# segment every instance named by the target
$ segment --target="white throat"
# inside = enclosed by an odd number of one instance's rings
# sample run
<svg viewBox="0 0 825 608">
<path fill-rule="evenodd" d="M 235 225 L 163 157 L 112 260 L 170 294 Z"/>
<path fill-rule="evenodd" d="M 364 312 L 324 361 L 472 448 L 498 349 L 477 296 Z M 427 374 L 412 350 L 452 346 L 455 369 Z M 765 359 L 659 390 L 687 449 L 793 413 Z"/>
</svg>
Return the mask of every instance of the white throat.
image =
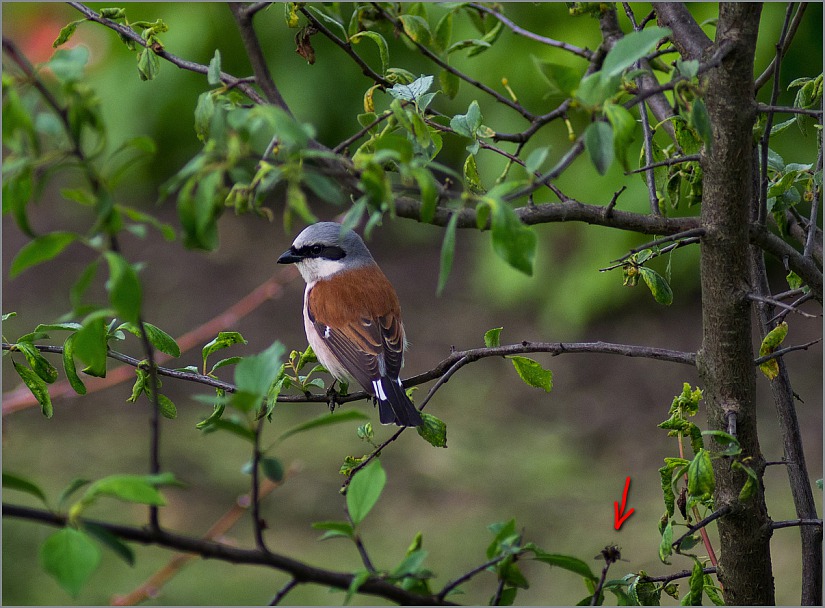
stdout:
<svg viewBox="0 0 825 608">
<path fill-rule="evenodd" d="M 343 270 L 345 266 L 343 260 L 332 260 L 321 258 L 307 258 L 297 263 L 296 265 L 303 278 L 308 285 L 313 284 L 318 281 L 327 279 Z"/>
</svg>

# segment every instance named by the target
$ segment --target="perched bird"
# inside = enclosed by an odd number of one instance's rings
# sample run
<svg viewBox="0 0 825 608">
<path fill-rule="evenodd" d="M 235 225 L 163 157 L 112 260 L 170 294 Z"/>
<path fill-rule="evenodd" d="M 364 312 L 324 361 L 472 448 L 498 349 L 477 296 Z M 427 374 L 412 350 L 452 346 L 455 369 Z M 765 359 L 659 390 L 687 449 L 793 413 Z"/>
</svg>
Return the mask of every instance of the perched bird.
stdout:
<svg viewBox="0 0 825 608">
<path fill-rule="evenodd" d="M 295 264 L 306 282 L 303 310 L 304 324 L 308 341 L 321 364 L 337 379 L 354 379 L 378 402 L 380 423 L 404 426 L 417 426 L 423 423 L 421 415 L 407 396 L 399 378 L 406 341 L 396 292 L 376 263 L 360 236 L 334 222 L 321 222 L 309 226 L 298 235 L 290 248 L 279 257 L 278 264 Z"/>
</svg>

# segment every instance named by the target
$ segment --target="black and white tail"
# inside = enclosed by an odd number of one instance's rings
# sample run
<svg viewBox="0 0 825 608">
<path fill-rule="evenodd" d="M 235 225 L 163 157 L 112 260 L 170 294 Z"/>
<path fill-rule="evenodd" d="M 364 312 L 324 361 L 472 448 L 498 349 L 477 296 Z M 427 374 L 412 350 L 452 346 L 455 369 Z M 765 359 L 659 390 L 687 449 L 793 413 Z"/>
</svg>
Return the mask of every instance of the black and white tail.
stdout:
<svg viewBox="0 0 825 608">
<path fill-rule="evenodd" d="M 376 400 L 379 405 L 379 419 L 382 424 L 395 424 L 399 426 L 418 426 L 422 424 L 423 420 L 420 413 L 408 397 L 400 381 L 383 377 L 372 382 Z"/>
</svg>

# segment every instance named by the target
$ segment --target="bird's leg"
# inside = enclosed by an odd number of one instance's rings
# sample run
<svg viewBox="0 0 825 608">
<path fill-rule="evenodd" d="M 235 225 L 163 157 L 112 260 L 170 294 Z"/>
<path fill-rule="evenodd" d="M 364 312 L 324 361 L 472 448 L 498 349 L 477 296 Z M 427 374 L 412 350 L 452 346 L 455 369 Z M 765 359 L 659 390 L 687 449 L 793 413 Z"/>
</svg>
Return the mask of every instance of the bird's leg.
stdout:
<svg viewBox="0 0 825 608">
<path fill-rule="evenodd" d="M 338 396 L 339 398 L 339 393 L 335 388 L 338 381 L 337 379 L 333 379 L 333 382 L 327 390 L 326 395 L 327 402 L 330 412 L 332 413 L 337 405 L 339 405 Z"/>
</svg>

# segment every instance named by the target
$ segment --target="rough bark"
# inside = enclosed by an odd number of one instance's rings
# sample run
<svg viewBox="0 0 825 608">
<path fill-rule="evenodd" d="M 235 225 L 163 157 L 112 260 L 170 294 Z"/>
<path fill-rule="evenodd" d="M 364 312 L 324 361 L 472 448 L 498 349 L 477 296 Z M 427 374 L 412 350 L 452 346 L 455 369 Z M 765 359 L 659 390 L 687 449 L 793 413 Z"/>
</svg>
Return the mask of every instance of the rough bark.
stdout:
<svg viewBox="0 0 825 608">
<path fill-rule="evenodd" d="M 702 240 L 701 279 L 703 298 L 703 343 L 697 362 L 704 383 L 709 429 L 727 430 L 731 416 L 735 416 L 737 435 L 745 457 L 760 477 L 759 491 L 747 501 L 741 503 L 737 497 L 746 480 L 745 474 L 730 467 L 730 462 L 720 458 L 713 462 L 716 478 L 715 507 L 729 506 L 733 511 L 718 520 L 721 548 L 717 575 L 724 586 L 725 601 L 729 605 L 774 605 L 774 586 L 770 553 L 771 523 L 767 513 L 761 479 L 764 465 L 757 434 L 751 317 L 747 298 L 749 269 L 748 223 L 752 188 L 752 129 L 756 115 L 753 94 L 753 60 L 762 5 L 725 3 L 720 5 L 715 46 L 730 44 L 732 48 L 719 67 L 710 71 L 706 83 L 706 101 L 713 129 L 712 149 L 703 152 L 704 192 L 702 207 L 702 225 L 706 232 Z"/>
</svg>

